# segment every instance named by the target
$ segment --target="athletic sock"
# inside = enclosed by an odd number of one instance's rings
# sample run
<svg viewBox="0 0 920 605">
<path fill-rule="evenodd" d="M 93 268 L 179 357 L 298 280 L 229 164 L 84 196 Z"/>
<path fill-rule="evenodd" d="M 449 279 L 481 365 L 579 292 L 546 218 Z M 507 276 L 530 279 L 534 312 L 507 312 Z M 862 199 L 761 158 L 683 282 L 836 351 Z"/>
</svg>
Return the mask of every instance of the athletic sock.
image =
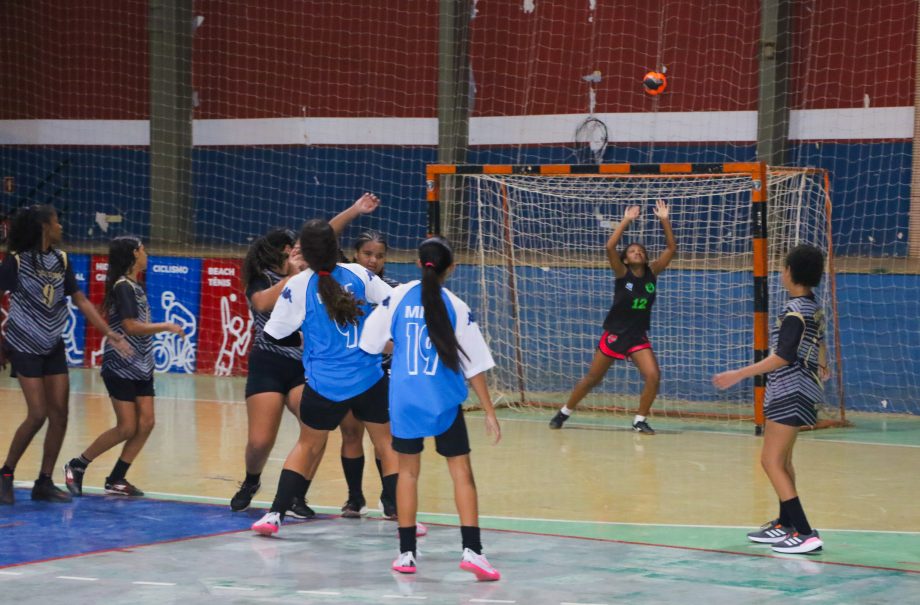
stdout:
<svg viewBox="0 0 920 605">
<path fill-rule="evenodd" d="M 462 545 L 464 549 L 468 548 L 477 554 L 482 554 L 482 546 L 480 536 L 480 528 L 476 526 L 461 526 Z"/>
<path fill-rule="evenodd" d="M 294 499 L 298 494 L 305 493 L 308 482 L 303 476 L 294 471 L 286 469 L 282 469 L 279 479 L 277 491 L 271 508 L 271 512 L 280 513 L 283 519 L 285 513 L 290 507 Z"/>
<path fill-rule="evenodd" d="M 128 470 L 131 465 L 131 463 L 126 462 L 119 458 L 114 466 L 112 471 L 108 478 L 109 482 L 114 482 L 118 480 L 124 479 Z"/>
<path fill-rule="evenodd" d="M 343 456 L 341 459 L 342 466 L 349 493 L 349 499 L 363 495 L 362 485 L 365 460 L 364 456 L 353 458 L 348 458 Z"/>
<path fill-rule="evenodd" d="M 634 424 L 645 421 L 647 418 L 644 416 L 640 415 L 636 415 L 634 418 Z"/>
<path fill-rule="evenodd" d="M 88 466 L 92 461 L 88 459 L 82 454 L 79 457 L 71 459 L 70 463 L 69 461 L 70 466 L 78 470 L 85 471 Z"/>
<path fill-rule="evenodd" d="M 801 534 L 810 534 L 812 530 L 804 511 L 799 498 L 796 497 L 791 499 L 781 502 L 781 507 L 785 509 L 788 517 L 796 531 Z"/>
<path fill-rule="evenodd" d="M 779 507 L 779 515 L 777 520 L 779 524 L 785 527 L 792 527 L 793 525 L 792 521 L 790 520 L 786 511 L 782 504 L 780 500 Z"/>
<path fill-rule="evenodd" d="M 398 477 L 398 473 L 393 473 L 393 474 L 382 477 L 383 494 L 390 499 L 393 503 L 397 503 L 396 494 L 396 489 Z"/>
<path fill-rule="evenodd" d="M 9 465 L 4 465 L 0 470 L 0 475 L 9 476 L 15 475 L 14 474 L 14 469 L 8 466 Z"/>
<path fill-rule="evenodd" d="M 562 414 L 566 416 L 570 416 L 574 411 L 575 410 L 570 409 L 566 406 L 565 406 L 560 410 Z"/>
<path fill-rule="evenodd" d="M 248 473 L 247 471 L 244 483 L 251 486 L 253 485 L 257 485 L 260 483 L 261 473 Z"/>
<path fill-rule="evenodd" d="M 400 553 L 409 552 L 416 553 L 417 545 L 416 526 L 414 525 L 410 527 L 399 527 L 398 530 L 400 545 Z"/>
<path fill-rule="evenodd" d="M 375 464 L 377 468 L 379 477 L 380 477 L 382 482 L 383 475 L 381 459 L 375 457 Z"/>
</svg>

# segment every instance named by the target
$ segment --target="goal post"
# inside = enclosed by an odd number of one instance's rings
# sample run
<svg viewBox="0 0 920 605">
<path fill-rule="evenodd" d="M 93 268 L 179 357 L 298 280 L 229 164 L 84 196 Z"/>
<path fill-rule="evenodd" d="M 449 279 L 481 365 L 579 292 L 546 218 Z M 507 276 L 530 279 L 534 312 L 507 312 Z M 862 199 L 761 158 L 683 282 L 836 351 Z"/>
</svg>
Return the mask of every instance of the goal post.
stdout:
<svg viewBox="0 0 920 605">
<path fill-rule="evenodd" d="M 661 390 L 653 413 L 680 418 L 712 418 L 753 421 L 756 427 L 763 426 L 764 377 L 721 394 L 709 385 L 710 374 L 768 356 L 770 315 L 779 312 L 770 300 L 784 301 L 775 278 L 787 246 L 808 242 L 827 252 L 831 270 L 828 182 L 820 171 L 769 168 L 763 163 L 725 163 L 554 165 L 428 165 L 426 173 L 429 233 L 449 232 L 463 267 L 451 287 L 473 301 L 498 364 L 491 385 L 507 404 L 559 406 L 589 365 L 613 291 L 613 279 L 603 250 L 605 241 L 628 205 L 642 205 L 643 213 L 624 236 L 623 245 L 635 241 L 646 244 L 653 259 L 664 245 L 660 224 L 650 209 L 659 198 L 670 203 L 679 252 L 668 271 L 661 276 L 650 336 L 662 369 Z M 625 364 L 614 364 L 606 379 L 584 403 L 598 409 L 624 411 L 635 408 L 642 378 Z M 442 213 L 440 200 L 441 178 L 450 177 L 463 207 Z M 828 317 L 835 321 L 832 287 L 821 286 Z M 445 230 L 441 220 L 449 215 L 456 224 Z M 767 237 L 777 228 L 776 243 Z M 842 409 L 832 414 L 835 423 L 842 414 Z M 839 355 L 834 370 L 839 376 Z"/>
</svg>

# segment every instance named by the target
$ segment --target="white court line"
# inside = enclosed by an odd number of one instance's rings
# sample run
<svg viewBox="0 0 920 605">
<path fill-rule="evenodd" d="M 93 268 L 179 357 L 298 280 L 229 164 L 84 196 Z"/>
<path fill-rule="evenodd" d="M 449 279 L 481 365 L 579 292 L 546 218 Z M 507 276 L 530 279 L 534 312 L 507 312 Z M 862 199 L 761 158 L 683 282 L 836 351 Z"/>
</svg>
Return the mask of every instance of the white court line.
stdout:
<svg viewBox="0 0 920 605">
<path fill-rule="evenodd" d="M 394 595 L 382 595 L 382 598 L 406 599 L 413 600 L 425 600 L 429 597 L 425 596 L 416 596 Z"/>
<path fill-rule="evenodd" d="M 98 581 L 98 578 L 83 577 L 71 576 L 58 576 L 55 578 L 64 580 L 85 581 Z"/>
<path fill-rule="evenodd" d="M 560 605 L 606 605 L 608 604 L 596 603 L 588 603 L 568 602 L 561 602 Z"/>
<path fill-rule="evenodd" d="M 488 519 L 504 521 L 516 521 L 603 526 L 641 527 L 654 528 L 731 529 L 738 530 L 749 530 L 757 524 L 739 526 L 734 525 L 674 524 L 618 522 L 582 520 L 486 515 L 480 515 L 480 519 Z M 210 497 L 167 492 L 145 491 L 146 495 L 154 498 L 200 502 L 219 505 L 225 503 L 226 498 Z M 821 527 L 819 531 L 828 532 L 882 534 L 916 535 L 920 536 L 920 531 L 877 530 L 865 529 L 833 528 Z M 417 514 L 429 517 L 456 518 L 456 514 L 446 513 L 438 513 L 419 511 Z M 338 513 L 341 507 L 317 505 L 311 503 L 312 507 L 321 511 L 326 509 Z M 506 531 L 516 532 L 533 533 L 545 535 L 552 532 L 535 532 L 528 530 L 519 530 L 511 529 Z M 252 503 L 270 507 L 271 502 L 254 500 Z M 16 482 L 17 487 L 31 486 L 31 483 Z M 90 486 L 83 488 L 101 492 L 102 488 Z"/>
<path fill-rule="evenodd" d="M 300 594 L 307 594 L 325 596 L 340 596 L 341 594 L 340 592 L 324 591 L 299 590 L 298 590 L 297 593 Z"/>
<path fill-rule="evenodd" d="M 166 582 L 142 581 L 135 581 L 131 583 L 136 585 L 155 586 L 176 586 L 176 583 Z"/>
<path fill-rule="evenodd" d="M 503 600 L 485 599 L 473 598 L 468 602 L 475 603 L 494 603 L 509 604 L 513 604 L 517 602 L 514 600 Z"/>
<path fill-rule="evenodd" d="M 248 591 L 254 591 L 257 589 L 250 587 L 244 587 L 222 586 L 214 586 L 210 588 L 224 590 Z"/>
<path fill-rule="evenodd" d="M 24 574 L 22 572 L 4 571 L 0 570 L 0 575 L 19 576 Z"/>
</svg>

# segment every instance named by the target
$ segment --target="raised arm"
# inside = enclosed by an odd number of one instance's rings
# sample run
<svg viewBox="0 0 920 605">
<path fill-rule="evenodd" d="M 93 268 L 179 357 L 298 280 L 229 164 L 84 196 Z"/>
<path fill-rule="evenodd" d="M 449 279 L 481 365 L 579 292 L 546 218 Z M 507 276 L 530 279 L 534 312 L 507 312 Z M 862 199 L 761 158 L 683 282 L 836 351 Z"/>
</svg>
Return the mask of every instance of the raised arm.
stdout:
<svg viewBox="0 0 920 605">
<path fill-rule="evenodd" d="M 632 222 L 639 216 L 640 212 L 639 206 L 630 206 L 625 210 L 623 219 L 617 226 L 606 243 L 606 250 L 610 266 L 618 278 L 625 276 L 627 271 L 626 267 L 622 261 L 617 250 L 617 245 L 628 226 Z"/>
<path fill-rule="evenodd" d="M 348 224 L 363 214 L 368 214 L 372 212 L 379 206 L 380 202 L 379 198 L 373 194 L 369 193 L 365 193 L 347 209 L 337 215 L 329 221 L 336 235 L 340 235 Z"/>
<path fill-rule="evenodd" d="M 666 241 L 666 247 L 655 261 L 651 262 L 649 266 L 652 272 L 657 275 L 664 271 L 670 263 L 677 250 L 677 243 L 670 223 L 668 206 L 663 200 L 659 200 L 656 205 L 654 212 L 661 222 Z"/>
</svg>

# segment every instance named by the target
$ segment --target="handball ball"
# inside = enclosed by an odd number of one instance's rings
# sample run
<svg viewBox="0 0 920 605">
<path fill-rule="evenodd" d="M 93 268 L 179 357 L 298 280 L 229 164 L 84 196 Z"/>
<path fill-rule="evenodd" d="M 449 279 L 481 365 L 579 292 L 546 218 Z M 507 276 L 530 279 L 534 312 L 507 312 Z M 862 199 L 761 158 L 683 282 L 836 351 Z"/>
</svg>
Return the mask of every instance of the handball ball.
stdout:
<svg viewBox="0 0 920 605">
<path fill-rule="evenodd" d="M 661 72 L 651 71 L 644 76 L 643 81 L 645 92 L 650 95 L 657 95 L 663 92 L 667 86 L 667 80 L 665 74 Z"/>
</svg>

